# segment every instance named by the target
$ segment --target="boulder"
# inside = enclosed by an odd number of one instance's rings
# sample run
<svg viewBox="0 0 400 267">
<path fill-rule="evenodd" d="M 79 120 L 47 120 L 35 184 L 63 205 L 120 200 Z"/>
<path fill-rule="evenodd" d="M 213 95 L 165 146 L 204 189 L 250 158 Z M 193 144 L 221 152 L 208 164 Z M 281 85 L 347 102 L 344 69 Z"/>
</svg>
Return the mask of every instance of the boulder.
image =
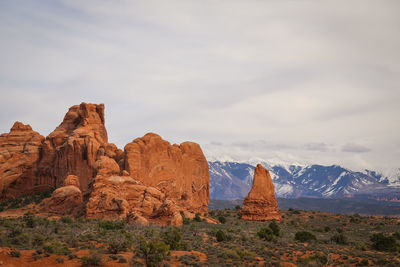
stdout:
<svg viewBox="0 0 400 267">
<path fill-rule="evenodd" d="M 38 133 L 32 130 L 31 125 L 25 125 L 20 122 L 15 122 L 9 133 L 0 134 L 0 193 L 2 198 L 6 198 L 15 197 L 22 194 L 31 192 L 44 190 L 44 188 L 39 188 L 36 173 L 40 156 L 40 148 L 44 140 L 44 137 Z"/>
<path fill-rule="evenodd" d="M 180 225 L 181 223 L 176 217 L 180 210 L 178 206 L 170 200 L 166 198 L 165 194 L 156 188 L 144 185 L 140 182 L 128 176 L 111 176 L 107 177 L 97 176 L 94 183 L 92 192 L 86 207 L 86 217 L 93 219 L 124 219 L 130 222 L 136 222 L 142 224 L 147 224 L 150 222 L 167 225 L 166 224 Z"/>
<path fill-rule="evenodd" d="M 270 174 L 268 170 L 263 168 L 262 164 L 258 164 L 255 170 L 253 182 L 251 190 L 245 198 L 241 209 L 242 219 L 247 220 L 258 221 L 275 220 L 280 221 L 281 217 L 278 209 L 278 205 L 275 197 L 274 186 Z"/>
<path fill-rule="evenodd" d="M 61 187 L 55 190 L 52 194 L 50 198 L 44 201 L 44 206 L 41 211 L 44 211 L 60 215 L 73 215 L 82 210 L 83 206 L 83 198 L 81 190 L 77 187 L 73 185 L 69 185 L 67 186 Z"/>
</svg>

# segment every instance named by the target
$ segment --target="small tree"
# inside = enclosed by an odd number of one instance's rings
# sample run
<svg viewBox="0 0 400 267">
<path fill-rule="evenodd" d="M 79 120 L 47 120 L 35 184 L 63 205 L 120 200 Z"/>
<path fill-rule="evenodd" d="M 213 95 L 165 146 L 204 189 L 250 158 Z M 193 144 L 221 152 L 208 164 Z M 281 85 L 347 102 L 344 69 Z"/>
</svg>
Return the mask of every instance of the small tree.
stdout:
<svg viewBox="0 0 400 267">
<path fill-rule="evenodd" d="M 388 251 L 392 252 L 398 250 L 399 246 L 398 246 L 394 237 L 392 236 L 386 236 L 382 233 L 376 233 L 371 236 L 370 239 L 373 243 L 373 248 L 380 251 Z"/>
<path fill-rule="evenodd" d="M 265 228 L 261 228 L 257 233 L 257 235 L 258 235 L 260 239 L 264 239 L 268 241 L 270 241 L 274 239 L 274 234 L 272 230 L 268 227 L 263 227 Z"/>
<path fill-rule="evenodd" d="M 224 231 L 222 230 L 218 230 L 216 233 L 216 238 L 218 242 L 221 242 L 227 240 L 227 237 Z"/>
<path fill-rule="evenodd" d="M 197 222 L 201 222 L 201 220 L 200 213 L 196 213 L 194 219 L 193 220 Z"/>
<path fill-rule="evenodd" d="M 275 220 L 273 221 L 269 224 L 269 227 L 272 231 L 275 236 L 279 237 L 281 234 L 280 228 L 278 224 L 277 224 Z"/>
<path fill-rule="evenodd" d="M 170 246 L 161 241 L 157 239 L 155 240 L 151 240 L 147 241 L 144 236 L 138 236 L 136 251 L 137 255 L 142 257 L 145 261 L 145 265 L 151 267 L 159 266 L 160 263 L 168 256 L 170 252 L 169 253 Z"/>
<path fill-rule="evenodd" d="M 176 228 L 170 228 L 162 233 L 162 241 L 168 245 L 169 245 L 170 249 L 173 250 L 183 250 L 187 249 L 187 244 L 181 241 L 182 235 L 180 231 Z"/>
<path fill-rule="evenodd" d="M 220 223 L 225 223 L 226 222 L 226 218 L 222 215 L 218 216 L 218 219 Z"/>
<path fill-rule="evenodd" d="M 295 240 L 297 240 L 301 242 L 305 242 L 313 240 L 316 240 L 316 236 L 313 234 L 309 232 L 305 231 L 300 231 L 295 234 Z"/>
</svg>

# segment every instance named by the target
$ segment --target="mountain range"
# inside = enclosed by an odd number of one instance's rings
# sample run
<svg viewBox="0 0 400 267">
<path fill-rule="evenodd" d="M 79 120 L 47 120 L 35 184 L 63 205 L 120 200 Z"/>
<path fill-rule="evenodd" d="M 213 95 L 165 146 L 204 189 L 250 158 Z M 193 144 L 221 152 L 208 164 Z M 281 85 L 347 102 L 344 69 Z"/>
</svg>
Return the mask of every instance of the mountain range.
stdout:
<svg viewBox="0 0 400 267">
<path fill-rule="evenodd" d="M 362 196 L 379 200 L 384 200 L 395 201 L 400 200 L 400 168 L 387 174 L 373 170 L 355 171 L 336 165 L 326 166 L 315 164 L 311 165 L 293 164 L 279 164 L 268 162 L 261 162 L 270 172 L 275 188 L 276 196 L 282 198 L 298 198 L 302 197 L 323 198 L 353 198 L 358 196 Z M 251 188 L 255 165 L 253 162 L 215 161 L 209 161 L 210 183 L 210 198 L 224 200 L 243 199 L 247 194 Z"/>
</svg>

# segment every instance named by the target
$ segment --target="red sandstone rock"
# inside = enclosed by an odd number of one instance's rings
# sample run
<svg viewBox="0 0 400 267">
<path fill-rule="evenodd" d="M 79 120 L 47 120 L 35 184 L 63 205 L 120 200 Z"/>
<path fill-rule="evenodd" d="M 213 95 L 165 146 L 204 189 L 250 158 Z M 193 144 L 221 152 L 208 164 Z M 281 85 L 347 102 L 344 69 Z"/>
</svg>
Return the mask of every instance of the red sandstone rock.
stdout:
<svg viewBox="0 0 400 267">
<path fill-rule="evenodd" d="M 22 124 L 21 122 L 15 122 L 9 133 L 7 133 L 0 135 L 0 193 L 2 198 L 14 197 L 24 193 L 28 193 L 37 190 L 41 190 L 37 186 L 35 174 L 40 156 L 40 148 L 44 140 L 44 137 L 32 130 L 31 126 Z"/>
<path fill-rule="evenodd" d="M 49 183 L 58 187 L 62 185 L 66 176 L 71 174 L 79 176 L 80 182 L 80 187 L 82 191 L 87 191 L 90 179 L 94 178 L 96 174 L 95 162 L 96 162 L 99 149 L 107 143 L 107 134 L 104 123 L 104 105 L 89 104 L 83 103 L 71 107 L 65 116 L 63 121 L 50 135 L 46 137 L 42 150 L 43 157 L 39 166 L 39 178 L 41 183 Z M 104 154 L 107 149 L 104 147 Z"/>
<path fill-rule="evenodd" d="M 141 182 L 145 185 L 157 188 L 178 205 L 191 212 L 199 212 L 203 213 L 208 211 L 209 192 L 209 176 L 208 165 L 206 160 L 199 145 L 191 142 L 186 142 L 179 145 L 172 145 L 154 133 L 148 133 L 144 137 L 136 139 L 125 146 L 123 165 L 125 170 L 128 171 L 131 177 Z"/>
<path fill-rule="evenodd" d="M 69 185 L 67 186 L 61 187 L 55 190 L 50 198 L 44 201 L 44 208 L 41 210 L 51 213 L 62 215 L 71 214 L 75 214 L 83 208 L 83 198 L 81 190 L 77 187 L 73 185 Z"/>
<path fill-rule="evenodd" d="M 77 176 L 73 175 L 68 175 L 64 181 L 64 186 L 67 186 L 72 185 L 78 187 L 76 188 L 80 188 L 79 178 Z"/>
<path fill-rule="evenodd" d="M 186 142 L 179 145 L 172 145 L 155 134 L 148 134 L 126 145 L 124 152 L 107 141 L 107 134 L 104 124 L 104 105 L 99 105 L 83 103 L 70 108 L 62 123 L 45 139 L 26 125 L 16 123 L 9 134 L 0 135 L 0 168 L 2 192 L 8 196 L 28 192 L 32 188 L 57 188 L 49 199 L 45 200 L 43 211 L 59 214 L 71 214 L 85 210 L 87 218 L 124 219 L 142 224 L 154 223 L 178 225 L 182 224 L 181 211 L 188 218 L 193 218 L 196 212 L 204 213 L 208 211 L 209 191 L 209 180 L 208 165 L 199 145 L 191 142 Z"/>
<path fill-rule="evenodd" d="M 177 218 L 181 209 L 170 200 L 159 190 L 153 187 L 143 185 L 142 183 L 128 176 L 111 176 L 107 177 L 97 176 L 94 183 L 92 192 L 89 201 L 86 206 L 86 214 L 87 218 L 120 219 L 126 219 L 131 222 L 136 222 L 142 224 L 146 224 L 150 222 L 162 224 L 169 224 L 178 225 L 182 224 Z"/>
<path fill-rule="evenodd" d="M 274 188 L 270 174 L 268 170 L 263 168 L 261 164 L 258 164 L 255 170 L 254 175 L 253 184 L 251 189 L 249 193 L 244 200 L 243 204 L 241 209 L 242 219 L 247 220 L 261 221 L 270 220 L 275 220 L 280 221 L 281 217 L 278 209 L 278 205 L 275 197 Z"/>
</svg>

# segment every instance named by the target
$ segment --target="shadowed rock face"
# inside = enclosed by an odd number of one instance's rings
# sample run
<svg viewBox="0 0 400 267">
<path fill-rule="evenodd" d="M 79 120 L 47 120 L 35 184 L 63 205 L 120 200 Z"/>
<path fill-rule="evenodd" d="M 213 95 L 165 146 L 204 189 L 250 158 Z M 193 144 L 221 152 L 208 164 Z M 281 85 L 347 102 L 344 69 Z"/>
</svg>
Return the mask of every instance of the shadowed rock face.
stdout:
<svg viewBox="0 0 400 267">
<path fill-rule="evenodd" d="M 63 121 L 46 139 L 32 130 L 30 126 L 16 123 L 9 134 L 0 135 L 0 160 L 1 188 L 4 196 L 14 196 L 21 193 L 30 192 L 31 188 L 51 189 L 56 188 L 51 197 L 45 201 L 42 211 L 60 214 L 69 214 L 85 212 L 88 218 L 126 219 L 144 224 L 148 222 L 177 225 L 182 224 L 181 210 L 189 219 L 197 212 L 203 213 L 208 211 L 209 191 L 209 178 L 208 165 L 199 145 L 191 142 L 186 142 L 179 145 L 172 145 L 155 134 L 147 134 L 126 145 L 124 153 L 113 144 L 108 143 L 104 119 L 104 105 L 82 103 L 71 107 L 65 116 Z"/>
<path fill-rule="evenodd" d="M 9 133 L 7 133 L 0 135 L 0 187 L 1 197 L 4 198 L 15 197 L 23 193 L 35 191 L 37 184 L 37 180 L 35 175 L 40 157 L 40 149 L 44 140 L 44 137 L 32 130 L 31 126 L 22 124 L 21 122 L 15 122 Z"/>
<path fill-rule="evenodd" d="M 278 205 L 275 197 L 274 188 L 271 177 L 268 170 L 264 169 L 261 164 L 258 164 L 255 170 L 252 188 L 249 193 L 244 200 L 243 204 L 241 209 L 242 219 L 247 220 L 261 221 L 270 220 L 275 220 L 280 221 L 281 217 L 278 210 Z"/>
</svg>

